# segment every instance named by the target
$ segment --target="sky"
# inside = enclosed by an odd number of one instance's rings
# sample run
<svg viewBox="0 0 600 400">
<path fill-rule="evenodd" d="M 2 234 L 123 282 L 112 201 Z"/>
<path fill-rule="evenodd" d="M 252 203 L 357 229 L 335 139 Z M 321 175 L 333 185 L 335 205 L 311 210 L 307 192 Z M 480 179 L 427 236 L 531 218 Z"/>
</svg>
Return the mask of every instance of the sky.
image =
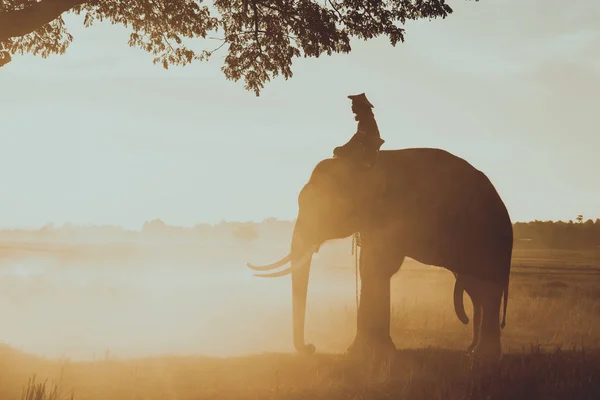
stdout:
<svg viewBox="0 0 600 400">
<path fill-rule="evenodd" d="M 226 52 L 217 53 L 210 62 L 166 70 L 152 63 L 152 55 L 128 46 L 128 30 L 105 23 L 83 29 L 80 17 L 68 16 L 67 23 L 75 39 L 65 55 L 46 58 L 14 55 L 13 61 L 0 70 L 0 105 L 3 125 L 0 134 L 0 228 L 37 228 L 47 223 L 114 224 L 137 230 L 146 221 L 158 218 L 172 225 L 191 226 L 201 222 L 261 220 L 270 217 L 295 219 L 298 193 L 318 161 L 331 155 L 333 148 L 346 142 L 356 129 L 347 95 L 365 92 L 372 103 L 386 149 L 410 147 L 440 147 L 462 157 L 487 174 L 505 202 L 513 221 L 575 219 L 578 214 L 594 219 L 600 217 L 600 156 L 599 108 L 600 97 L 600 3 L 593 0 L 566 3 L 557 0 L 449 1 L 455 12 L 446 19 L 408 23 L 405 43 L 392 47 L 386 38 L 367 41 L 354 40 L 351 54 L 294 60 L 292 79 L 278 78 L 267 84 L 260 97 L 243 89 L 243 83 L 227 81 L 220 70 Z"/>
</svg>

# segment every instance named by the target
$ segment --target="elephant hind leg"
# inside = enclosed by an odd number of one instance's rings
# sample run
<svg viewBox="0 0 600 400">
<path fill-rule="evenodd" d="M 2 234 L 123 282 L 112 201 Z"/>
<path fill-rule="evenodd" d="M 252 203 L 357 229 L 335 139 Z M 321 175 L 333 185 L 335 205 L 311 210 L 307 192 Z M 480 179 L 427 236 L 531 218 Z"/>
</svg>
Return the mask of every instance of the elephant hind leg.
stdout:
<svg viewBox="0 0 600 400">
<path fill-rule="evenodd" d="M 482 309 L 481 294 L 471 288 L 467 288 L 466 290 L 470 297 L 473 305 L 473 338 L 471 344 L 467 348 L 467 352 L 470 353 L 473 351 L 478 344 L 480 339 L 481 326 L 482 316 Z"/>
<path fill-rule="evenodd" d="M 478 294 L 474 297 L 480 301 L 481 316 L 479 341 L 474 348 L 474 354 L 496 359 L 501 356 L 500 329 L 500 312 L 503 289 L 499 284 L 475 279 L 474 283 L 477 287 L 475 291 Z"/>
</svg>

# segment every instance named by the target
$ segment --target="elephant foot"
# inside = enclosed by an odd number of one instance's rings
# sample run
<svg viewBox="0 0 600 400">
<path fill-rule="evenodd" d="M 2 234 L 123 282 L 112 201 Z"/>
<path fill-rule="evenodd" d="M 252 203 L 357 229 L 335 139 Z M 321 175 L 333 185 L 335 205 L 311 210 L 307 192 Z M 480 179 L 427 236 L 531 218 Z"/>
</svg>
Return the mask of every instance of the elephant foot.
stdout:
<svg viewBox="0 0 600 400">
<path fill-rule="evenodd" d="M 315 353 L 316 349 L 314 345 L 312 344 L 304 344 L 306 345 L 298 346 L 296 347 L 296 351 L 300 354 L 306 356 L 311 356 Z"/>
<path fill-rule="evenodd" d="M 466 351 L 468 354 L 472 354 L 477 344 L 478 343 L 474 341 L 467 347 Z"/>
<path fill-rule="evenodd" d="M 494 363 L 500 360 L 502 355 L 501 346 L 499 343 L 489 344 L 482 344 L 480 343 L 472 349 L 470 353 L 474 361 L 478 363 Z"/>
<path fill-rule="evenodd" d="M 353 344 L 346 349 L 345 354 L 348 358 L 364 361 L 368 360 L 379 361 L 390 361 L 396 356 L 396 347 L 389 335 L 384 337 L 371 338 L 361 337 L 357 336 L 354 341 Z"/>
</svg>

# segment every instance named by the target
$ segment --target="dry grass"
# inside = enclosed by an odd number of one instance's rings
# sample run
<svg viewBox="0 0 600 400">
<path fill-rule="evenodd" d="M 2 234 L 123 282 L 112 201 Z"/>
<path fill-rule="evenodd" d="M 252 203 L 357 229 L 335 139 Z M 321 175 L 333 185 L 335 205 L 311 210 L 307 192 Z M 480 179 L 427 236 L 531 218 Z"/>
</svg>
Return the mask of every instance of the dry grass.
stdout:
<svg viewBox="0 0 600 400">
<path fill-rule="evenodd" d="M 216 359 L 197 357 L 167 357 L 116 362 L 105 361 L 70 365 L 65 382 L 77 395 L 76 399 L 259 399 L 457 399 L 596 399 L 600 389 L 600 354 L 594 351 L 574 349 L 545 352 L 534 346 L 522 352 L 505 355 L 498 366 L 480 370 L 471 368 L 469 359 L 457 351 L 430 348 L 399 351 L 394 365 L 378 371 L 346 362 L 341 356 L 320 354 L 310 358 L 287 355 L 262 355 L 240 358 Z M 17 398 L 16 394 L 3 388 L 2 398 Z M 26 400 L 41 399 L 59 399 L 54 397 L 30 397 Z M 50 365 L 47 374 L 52 375 Z"/>
<path fill-rule="evenodd" d="M 28 380 L 27 385 L 22 389 L 21 400 L 73 400 L 75 395 L 65 396 L 61 391 L 59 384 L 52 383 L 48 386 L 47 378 L 44 382 L 36 382 L 36 377 L 35 375 Z"/>
<path fill-rule="evenodd" d="M 355 327 L 355 309 L 347 307 L 311 307 L 306 335 L 324 352 L 308 358 L 289 354 L 264 354 L 237 358 L 177 357 L 172 356 L 123 360 L 110 359 L 91 362 L 77 362 L 49 360 L 25 354 L 8 347 L 0 348 L 0 399 L 17 399 L 33 373 L 59 383 L 66 393 L 74 392 L 77 400 L 171 399 L 175 400 L 210 399 L 411 399 L 419 400 L 512 399 L 597 399 L 600 392 L 600 278 L 600 258 L 597 253 L 579 253 L 516 251 L 514 259 L 507 326 L 503 333 L 504 356 L 499 365 L 485 369 L 474 368 L 462 351 L 471 340 L 471 326 L 462 326 L 454 314 L 451 303 L 452 277 L 448 272 L 409 262 L 394 280 L 392 335 L 399 350 L 393 365 L 378 369 L 352 364 L 339 354 L 352 340 Z M 63 399 L 48 396 L 52 391 L 47 391 L 47 397 L 20 397 L 24 399 Z M 323 272 L 316 279 L 324 279 L 328 273 Z M 470 314 L 470 303 L 466 301 L 467 310 Z"/>
</svg>

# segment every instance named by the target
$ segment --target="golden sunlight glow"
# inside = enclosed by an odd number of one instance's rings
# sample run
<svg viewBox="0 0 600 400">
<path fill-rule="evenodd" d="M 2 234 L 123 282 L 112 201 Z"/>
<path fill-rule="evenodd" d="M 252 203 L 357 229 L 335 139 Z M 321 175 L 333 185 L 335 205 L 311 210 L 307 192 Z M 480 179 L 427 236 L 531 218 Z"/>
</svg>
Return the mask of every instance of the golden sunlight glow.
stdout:
<svg viewBox="0 0 600 400">
<path fill-rule="evenodd" d="M 31 376 L 59 382 L 78 399 L 328 399 L 373 398 L 456 399 L 475 398 L 484 387 L 496 392 L 489 398 L 512 398 L 514 393 L 537 393 L 544 398 L 588 398 L 600 388 L 600 362 L 594 350 L 600 348 L 600 180 L 598 107 L 600 103 L 600 2 L 535 2 L 486 0 L 481 2 L 452 1 L 455 12 L 448 20 L 408 22 L 405 42 L 392 49 L 387 40 L 352 41 L 352 54 L 294 60 L 294 78 L 269 82 L 258 99 L 221 75 L 222 52 L 210 62 L 166 71 L 152 64 L 152 55 L 127 47 L 128 30 L 106 23 L 84 30 L 78 16 L 64 18 L 75 39 L 65 55 L 46 58 L 15 55 L 12 62 L 0 68 L 0 366 L 0 400 L 17 399 Z M 262 279 L 246 263 L 262 267 L 289 255 L 299 194 L 316 164 L 357 131 L 347 94 L 367 93 L 385 142 L 381 150 L 415 147 L 440 147 L 470 162 L 490 178 L 514 221 L 557 220 L 515 225 L 507 325 L 501 333 L 504 356 L 497 381 L 471 368 L 465 352 L 473 333 L 473 307 L 469 296 L 463 296 L 469 325 L 459 322 L 452 301 L 455 276 L 447 270 L 407 259 L 391 282 L 391 335 L 397 350 L 397 362 L 378 369 L 340 356 L 355 338 L 357 323 L 357 280 L 351 238 L 329 241 L 314 255 L 308 289 L 305 341 L 317 347 L 313 357 L 294 354 L 291 276 Z M 387 299 L 387 279 L 370 287 L 374 304 Z M 539 353 L 562 345 L 563 352 Z M 507 221 L 502 239 L 511 237 Z"/>
</svg>

